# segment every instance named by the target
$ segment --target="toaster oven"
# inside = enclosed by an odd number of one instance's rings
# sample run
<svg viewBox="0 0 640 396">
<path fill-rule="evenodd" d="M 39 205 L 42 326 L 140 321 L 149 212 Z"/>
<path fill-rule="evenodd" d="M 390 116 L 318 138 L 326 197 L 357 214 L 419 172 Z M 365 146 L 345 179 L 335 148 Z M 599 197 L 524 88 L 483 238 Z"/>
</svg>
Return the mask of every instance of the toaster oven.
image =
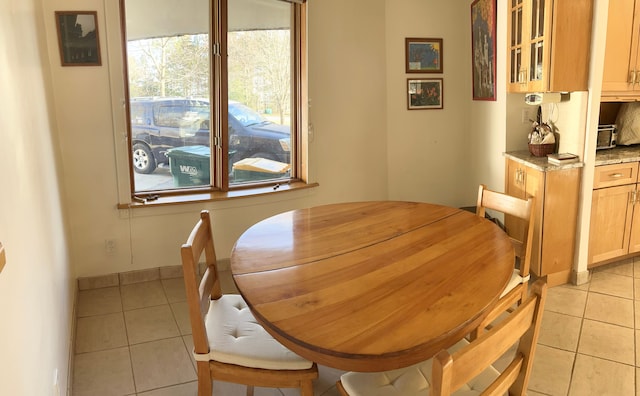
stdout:
<svg viewBox="0 0 640 396">
<path fill-rule="evenodd" d="M 615 124 L 609 124 L 607 125 L 599 125 L 597 133 L 597 143 L 596 150 L 607 149 L 611 148 L 616 147 L 617 135 L 617 128 Z"/>
</svg>

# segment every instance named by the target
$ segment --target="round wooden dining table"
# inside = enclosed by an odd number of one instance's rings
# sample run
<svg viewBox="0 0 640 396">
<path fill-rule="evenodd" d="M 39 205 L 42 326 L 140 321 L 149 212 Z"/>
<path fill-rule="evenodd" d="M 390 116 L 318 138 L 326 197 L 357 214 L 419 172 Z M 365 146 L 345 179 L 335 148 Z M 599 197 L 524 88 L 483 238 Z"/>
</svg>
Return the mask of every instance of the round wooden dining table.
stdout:
<svg viewBox="0 0 640 396">
<path fill-rule="evenodd" d="M 401 368 L 432 357 L 442 349 L 450 347 L 474 329 L 497 301 L 509 281 L 514 265 L 514 250 L 507 234 L 493 222 L 461 209 L 426 203 L 391 201 L 374 201 L 333 204 L 289 211 L 263 220 L 249 228 L 235 243 L 230 259 L 232 275 L 237 287 L 257 319 L 271 335 L 294 352 L 317 363 L 342 370 L 369 372 Z"/>
</svg>

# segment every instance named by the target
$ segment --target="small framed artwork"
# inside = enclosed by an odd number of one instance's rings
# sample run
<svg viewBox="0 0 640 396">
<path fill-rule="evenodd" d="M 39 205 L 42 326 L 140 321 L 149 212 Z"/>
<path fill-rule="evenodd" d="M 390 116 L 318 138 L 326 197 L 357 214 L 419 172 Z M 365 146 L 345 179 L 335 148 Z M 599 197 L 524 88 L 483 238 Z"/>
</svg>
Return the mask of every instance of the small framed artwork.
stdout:
<svg viewBox="0 0 640 396">
<path fill-rule="evenodd" d="M 496 101 L 496 0 L 474 0 L 471 5 L 472 41 L 472 62 L 473 84 L 473 100 L 477 100 Z"/>
<path fill-rule="evenodd" d="M 406 73 L 443 73 L 443 40 L 440 38 L 405 38 L 405 47 Z"/>
<path fill-rule="evenodd" d="M 408 110 L 429 109 L 443 109 L 443 78 L 425 78 L 423 79 L 407 79 L 407 88 Z"/>
<path fill-rule="evenodd" d="M 55 14 L 59 43 L 59 47 L 62 66 L 100 66 L 101 62 L 97 22 L 97 11 L 56 11 Z"/>
</svg>

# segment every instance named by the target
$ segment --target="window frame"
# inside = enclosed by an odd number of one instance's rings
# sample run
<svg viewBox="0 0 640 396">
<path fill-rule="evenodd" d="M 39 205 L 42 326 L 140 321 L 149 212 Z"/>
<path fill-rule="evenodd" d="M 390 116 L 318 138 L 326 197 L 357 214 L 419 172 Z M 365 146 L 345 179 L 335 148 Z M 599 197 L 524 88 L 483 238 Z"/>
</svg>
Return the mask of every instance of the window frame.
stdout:
<svg viewBox="0 0 640 396">
<path fill-rule="evenodd" d="M 317 183 L 307 183 L 308 171 L 306 163 L 308 145 L 307 130 L 308 111 L 307 74 L 306 62 L 307 54 L 307 19 L 306 0 L 280 0 L 291 4 L 292 27 L 291 32 L 291 157 L 292 173 L 288 179 L 230 185 L 228 172 L 229 158 L 228 154 L 229 140 L 227 131 L 228 125 L 228 67 L 227 62 L 228 50 L 227 33 L 228 25 L 227 20 L 228 0 L 210 0 L 210 82 L 210 127 L 211 139 L 210 184 L 206 186 L 169 190 L 135 191 L 135 172 L 132 165 L 133 161 L 130 144 L 132 135 L 126 26 L 126 0 L 119 0 L 124 88 L 124 108 L 127 142 L 127 164 L 131 202 L 118 204 L 118 209 L 142 206 L 213 201 L 288 191 L 317 186 Z"/>
</svg>

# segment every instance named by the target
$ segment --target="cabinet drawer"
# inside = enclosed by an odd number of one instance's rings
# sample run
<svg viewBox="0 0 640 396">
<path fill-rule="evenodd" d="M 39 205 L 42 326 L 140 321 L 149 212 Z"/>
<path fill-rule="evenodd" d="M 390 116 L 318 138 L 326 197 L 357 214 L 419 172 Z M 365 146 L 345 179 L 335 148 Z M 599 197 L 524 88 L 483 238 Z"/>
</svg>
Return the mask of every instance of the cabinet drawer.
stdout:
<svg viewBox="0 0 640 396">
<path fill-rule="evenodd" d="M 638 171 L 638 162 L 631 162 L 629 163 L 606 165 L 595 167 L 594 180 L 594 184 L 593 188 L 596 189 L 614 186 L 636 183 Z"/>
</svg>

